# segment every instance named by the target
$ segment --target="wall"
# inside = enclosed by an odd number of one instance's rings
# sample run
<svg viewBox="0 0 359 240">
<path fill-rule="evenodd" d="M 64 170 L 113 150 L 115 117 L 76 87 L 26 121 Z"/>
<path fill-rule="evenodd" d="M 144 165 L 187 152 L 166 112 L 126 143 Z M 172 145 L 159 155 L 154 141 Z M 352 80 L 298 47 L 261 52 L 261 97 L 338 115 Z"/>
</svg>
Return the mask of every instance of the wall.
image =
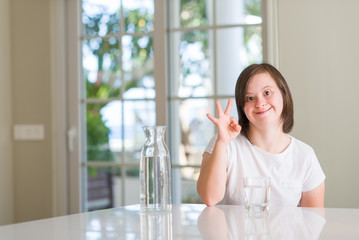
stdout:
<svg viewBox="0 0 359 240">
<path fill-rule="evenodd" d="M 52 161 L 51 128 L 51 80 L 50 35 L 50 0 L 11 0 L 10 4 L 11 32 L 11 55 L 12 59 L 11 63 L 12 89 L 12 118 L 13 124 L 43 124 L 45 127 L 45 140 L 41 141 L 13 141 L 13 147 L 14 187 L 14 199 L 15 221 L 19 222 L 50 217 L 53 215 Z"/>
<path fill-rule="evenodd" d="M 359 16 L 356 12 L 359 8 L 359 1 L 351 0 L 338 1 L 334 0 L 279 0 L 279 61 L 280 69 L 287 80 L 292 91 L 295 107 L 295 127 L 292 134 L 312 146 L 315 150 L 326 176 L 326 207 L 344 207 L 359 208 L 359 193 L 358 189 L 359 177 L 358 172 L 359 166 L 358 143 L 359 129 L 357 125 L 359 121 L 358 95 L 359 83 L 358 75 L 359 37 Z"/>
<path fill-rule="evenodd" d="M 0 225 L 12 223 L 14 219 L 13 206 L 13 182 L 12 175 L 13 170 L 12 165 L 12 130 L 11 91 L 10 50 L 11 43 L 10 45 L 10 0 L 0 0 L 0 86 L 0 142 Z"/>
</svg>

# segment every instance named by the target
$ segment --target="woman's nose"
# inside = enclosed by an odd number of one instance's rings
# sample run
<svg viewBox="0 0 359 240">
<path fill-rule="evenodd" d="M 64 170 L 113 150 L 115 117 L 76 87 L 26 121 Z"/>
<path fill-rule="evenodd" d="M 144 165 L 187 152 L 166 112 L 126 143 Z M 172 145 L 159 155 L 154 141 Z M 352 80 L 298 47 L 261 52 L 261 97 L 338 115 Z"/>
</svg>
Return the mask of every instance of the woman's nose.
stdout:
<svg viewBox="0 0 359 240">
<path fill-rule="evenodd" d="M 262 107 L 266 105 L 265 99 L 262 97 L 257 97 L 256 100 L 256 107 Z"/>
</svg>

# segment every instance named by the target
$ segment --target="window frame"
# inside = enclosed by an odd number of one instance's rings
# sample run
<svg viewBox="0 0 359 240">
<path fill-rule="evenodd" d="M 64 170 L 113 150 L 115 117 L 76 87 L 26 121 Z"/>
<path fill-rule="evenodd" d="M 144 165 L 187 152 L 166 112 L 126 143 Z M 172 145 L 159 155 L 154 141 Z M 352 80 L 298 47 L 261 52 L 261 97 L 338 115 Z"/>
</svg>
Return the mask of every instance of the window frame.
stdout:
<svg viewBox="0 0 359 240">
<path fill-rule="evenodd" d="M 86 146 L 82 140 L 86 138 L 86 130 L 84 124 L 81 124 L 84 111 L 81 107 L 83 103 L 84 89 L 81 74 L 81 12 L 81 0 L 72 1 L 70 0 L 64 0 L 66 3 L 66 14 L 65 23 L 67 35 L 66 43 L 67 57 L 66 56 L 67 66 L 67 85 L 66 89 L 67 93 L 67 127 L 68 143 L 69 143 L 67 156 L 68 160 L 68 174 L 69 178 L 68 191 L 69 213 L 82 212 L 86 210 L 86 181 L 83 175 L 86 174 L 86 167 L 92 166 L 95 167 L 120 167 L 122 172 L 121 177 L 124 181 L 125 175 L 125 169 L 131 167 L 139 167 L 139 163 L 113 162 L 109 163 L 105 162 L 88 162 L 84 159 L 85 154 L 84 150 Z M 167 121 L 167 73 L 167 61 L 166 48 L 167 44 L 166 31 L 166 2 L 161 0 L 154 0 L 155 9 L 154 18 L 154 22 L 157 22 L 156 27 L 152 33 L 147 34 L 153 36 L 154 60 L 154 66 L 165 66 L 161 68 L 154 68 L 154 78 L 156 82 L 155 86 L 156 96 L 154 100 L 156 103 L 156 125 L 166 125 Z M 126 204 L 124 194 L 121 194 L 121 201 Z M 124 182 L 122 180 L 122 191 L 124 191 Z M 75 82 L 77 84 L 70 84 Z"/>
</svg>

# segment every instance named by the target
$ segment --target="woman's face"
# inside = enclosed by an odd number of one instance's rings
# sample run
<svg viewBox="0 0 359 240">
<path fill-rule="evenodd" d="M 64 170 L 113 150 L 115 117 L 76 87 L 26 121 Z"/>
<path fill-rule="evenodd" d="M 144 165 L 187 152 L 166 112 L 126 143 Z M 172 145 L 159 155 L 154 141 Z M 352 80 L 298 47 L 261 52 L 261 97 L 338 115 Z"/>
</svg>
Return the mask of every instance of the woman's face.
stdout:
<svg viewBox="0 0 359 240">
<path fill-rule="evenodd" d="M 282 124 L 282 120 L 281 116 L 283 108 L 283 98 L 279 88 L 269 73 L 265 72 L 254 75 L 249 82 L 246 93 L 245 103 L 244 107 L 244 111 L 250 123 L 250 128 L 253 127 L 260 129 L 266 129 L 272 127 L 280 127 Z"/>
</svg>

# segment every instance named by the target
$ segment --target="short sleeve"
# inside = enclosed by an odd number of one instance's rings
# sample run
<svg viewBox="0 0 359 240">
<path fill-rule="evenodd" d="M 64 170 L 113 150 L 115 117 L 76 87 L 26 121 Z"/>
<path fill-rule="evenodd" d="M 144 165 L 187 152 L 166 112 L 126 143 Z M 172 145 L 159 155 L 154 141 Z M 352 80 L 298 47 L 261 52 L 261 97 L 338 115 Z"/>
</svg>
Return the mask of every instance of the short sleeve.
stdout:
<svg viewBox="0 0 359 240">
<path fill-rule="evenodd" d="M 207 153 L 212 154 L 217 138 L 218 135 L 216 134 L 217 135 L 213 136 L 209 142 L 209 143 L 206 148 L 205 151 L 205 152 L 209 152 Z"/>
<path fill-rule="evenodd" d="M 316 187 L 320 185 L 325 179 L 326 178 L 324 173 L 316 156 L 313 150 L 312 154 L 307 171 L 305 175 L 304 185 L 303 188 L 303 192 L 306 192 L 312 190 Z"/>
</svg>

